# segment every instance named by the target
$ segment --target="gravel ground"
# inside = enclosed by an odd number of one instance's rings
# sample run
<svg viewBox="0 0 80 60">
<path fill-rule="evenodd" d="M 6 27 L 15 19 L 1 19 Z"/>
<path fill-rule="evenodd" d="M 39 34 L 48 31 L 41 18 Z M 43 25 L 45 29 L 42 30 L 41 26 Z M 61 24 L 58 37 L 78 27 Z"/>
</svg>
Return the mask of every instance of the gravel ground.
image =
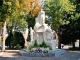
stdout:
<svg viewBox="0 0 80 60">
<path fill-rule="evenodd" d="M 61 55 L 57 57 L 29 57 L 23 56 L 11 57 L 0 57 L 0 60 L 80 60 L 80 51 L 67 51 L 66 53 Z"/>
</svg>

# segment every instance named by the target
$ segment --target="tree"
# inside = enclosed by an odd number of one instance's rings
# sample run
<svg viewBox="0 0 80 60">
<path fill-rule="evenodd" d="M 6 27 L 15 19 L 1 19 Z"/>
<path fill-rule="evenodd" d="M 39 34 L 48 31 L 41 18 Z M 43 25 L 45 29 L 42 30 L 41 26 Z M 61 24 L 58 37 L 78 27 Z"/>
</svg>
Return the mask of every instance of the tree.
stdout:
<svg viewBox="0 0 80 60">
<path fill-rule="evenodd" d="M 79 35 L 80 35 L 79 29 L 80 30 L 80 25 L 79 24 L 80 24 L 80 21 L 79 20 L 80 20 L 80 7 L 79 7 L 80 6 L 80 3 L 79 0 L 69 0 L 74 3 L 73 3 L 76 7 L 75 8 L 76 9 L 73 14 L 68 14 L 68 17 L 70 17 L 71 16 L 71 18 L 69 19 L 70 23 L 67 25 L 67 27 L 66 26 L 62 27 L 63 29 L 65 29 L 65 31 L 64 30 L 62 35 L 62 40 L 64 43 L 66 40 L 67 42 L 72 42 L 73 43 L 73 48 L 75 48 L 75 44 L 74 44 L 76 40 L 79 39 L 80 40 Z M 79 42 L 79 47 L 80 47 L 80 42 Z M 64 36 L 65 36 L 65 39 L 64 39 Z M 65 40 L 65 39 L 67 39 Z M 64 27 L 65 27 L 65 28 Z M 64 40 L 63 39 L 64 39 Z"/>
<path fill-rule="evenodd" d="M 1 4 L 0 7 L 0 19 L 1 27 L 2 31 L 1 29 L 2 34 L 1 34 L 2 46 L 2 51 L 6 50 L 5 49 L 5 39 L 4 34 L 5 36 L 5 31 L 4 27 L 6 24 L 7 12 L 8 7 L 7 9 L 8 5 L 9 6 L 6 2 L 5 4 L 5 0 L 1 0 L 0 3 Z"/>
<path fill-rule="evenodd" d="M 35 19 L 35 18 L 38 14 L 41 9 L 41 6 L 39 1 L 41 0 L 24 0 L 22 5 L 25 11 L 26 10 L 27 11 L 27 15 L 26 20 L 28 23 L 28 29 L 30 27 L 34 27 Z"/>
<path fill-rule="evenodd" d="M 23 0 L 23 4 L 22 5 L 25 11 L 26 9 L 27 13 L 33 16 L 37 16 L 41 8 L 40 1 L 41 0 Z"/>
<path fill-rule="evenodd" d="M 4 51 L 5 49 L 4 47 L 5 47 L 5 39 L 4 39 L 4 36 L 5 34 L 4 34 L 4 28 L 6 21 L 7 20 L 12 23 L 11 23 L 8 24 L 11 25 L 12 28 L 11 30 L 14 28 L 15 28 L 15 25 L 18 25 L 17 27 L 19 28 L 20 27 L 20 30 L 22 25 L 24 25 L 25 23 L 22 23 L 22 21 L 24 21 L 24 14 L 21 13 L 24 12 L 23 8 L 21 8 L 21 4 L 20 4 L 21 2 L 20 2 L 21 0 L 20 1 L 19 0 L 16 0 L 14 1 L 14 0 L 0 0 L 0 3 L 1 5 L 0 5 L 0 22 L 2 25 L 1 26 L 2 27 L 2 51 Z M 13 21 L 16 21 L 15 24 L 14 23 Z M 18 23 L 16 24 L 17 21 Z M 19 24 L 21 25 L 19 26 Z M 16 3 L 15 2 L 16 2 Z M 19 20 L 20 20 L 20 21 Z M 18 21 L 19 21 L 19 22 Z M 25 21 L 26 22 L 26 21 Z M 12 25 L 11 24 L 12 24 Z M 24 26 L 23 27 L 24 27 Z M 3 46 L 4 45 L 4 46 Z"/>
<path fill-rule="evenodd" d="M 38 14 L 41 9 L 41 6 L 39 1 L 41 0 L 24 0 L 23 3 L 23 5 L 22 5 L 25 11 L 26 10 L 27 11 L 27 15 L 26 20 L 28 23 L 28 30 L 29 28 L 28 39 L 26 40 L 30 41 L 30 27 L 32 27 L 33 29 L 35 22 L 35 18 Z"/>
<path fill-rule="evenodd" d="M 21 3 L 22 5 L 21 0 L 20 1 L 18 0 L 14 0 L 16 1 L 12 0 L 11 1 L 9 0 L 3 0 L 3 3 L 1 7 L 3 7 L 1 9 L 1 13 L 0 20 L 2 21 L 3 20 L 7 20 L 7 26 L 12 26 L 14 29 L 16 27 L 17 30 L 18 28 L 21 29 L 21 28 L 24 29 L 21 27 L 25 27 L 26 25 L 25 17 L 26 15 L 21 5 Z M 4 18 L 6 19 L 3 19 Z"/>
<path fill-rule="evenodd" d="M 75 47 L 75 41 L 78 39 L 80 39 L 79 34 L 80 36 L 80 30 L 79 32 L 80 28 L 80 21 L 79 20 L 80 18 L 76 20 L 72 22 L 71 21 L 68 25 L 64 25 L 60 28 L 64 29 L 62 31 L 63 35 L 62 33 L 62 40 L 61 40 L 63 44 L 68 44 L 72 43 L 74 49 Z"/>
<path fill-rule="evenodd" d="M 69 22 L 68 18 L 66 19 L 65 20 L 66 16 L 66 12 L 67 14 L 71 12 L 71 11 L 75 11 L 75 6 L 68 0 L 45 0 L 45 2 L 43 3 L 45 3 L 43 7 L 47 15 L 49 20 L 50 20 L 52 29 L 56 30 L 57 34 L 58 32 L 59 39 L 58 48 L 61 48 L 61 40 L 60 35 L 61 37 L 61 32 L 60 29 L 61 31 L 60 26 L 62 25 L 70 23 Z"/>
<path fill-rule="evenodd" d="M 3 28 L 6 21 L 7 21 L 7 26 L 8 30 L 7 30 L 9 33 L 12 32 L 13 28 L 15 31 L 24 31 L 26 27 L 27 23 L 27 19 L 29 21 L 27 18 L 28 15 L 32 15 L 31 16 L 30 20 L 32 18 L 33 19 L 35 15 L 36 17 L 40 9 L 39 1 L 37 0 L 1 0 L 0 3 L 1 4 L 0 9 L 0 24 L 2 24 L 2 26 L 1 26 L 3 30 L 2 31 L 2 42 L 3 40 L 4 36 L 3 38 L 4 34 L 3 33 L 4 29 Z M 26 5 L 25 3 L 26 1 Z M 34 22 L 33 20 L 32 22 Z M 33 2 L 34 2 L 34 3 L 33 4 Z M 26 8 L 26 6 L 27 6 L 27 7 Z M 29 7 L 29 8 L 28 9 L 28 7 Z M 27 15 L 27 16 L 26 17 L 26 15 Z M 28 22 L 28 24 L 29 24 L 29 23 Z M 2 45 L 3 45 L 3 44 L 2 43 Z"/>
<path fill-rule="evenodd" d="M 20 1 L 18 0 L 14 0 L 16 1 L 13 0 L 9 2 L 11 3 L 11 5 L 8 10 L 9 10 L 8 19 L 7 17 L 7 21 L 8 33 L 11 29 L 11 32 L 14 28 L 15 31 L 20 31 L 18 30 L 23 31 L 26 29 L 27 25 L 26 18 L 25 20 L 26 14 L 26 10 L 25 12 L 21 5 L 22 4 L 21 0 Z"/>
</svg>

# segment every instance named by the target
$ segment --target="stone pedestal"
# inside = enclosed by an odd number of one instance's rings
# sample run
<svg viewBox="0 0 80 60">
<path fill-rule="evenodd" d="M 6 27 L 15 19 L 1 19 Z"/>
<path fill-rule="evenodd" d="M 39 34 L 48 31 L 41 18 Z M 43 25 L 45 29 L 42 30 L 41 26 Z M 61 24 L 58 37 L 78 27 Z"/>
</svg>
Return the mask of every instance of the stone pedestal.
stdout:
<svg viewBox="0 0 80 60">
<path fill-rule="evenodd" d="M 21 56 L 33 57 L 57 57 L 67 52 L 65 51 L 67 50 L 61 50 L 57 49 L 59 50 L 53 51 L 46 53 L 40 52 L 42 53 L 37 53 L 33 52 L 33 53 L 26 51 L 28 52 L 26 52 L 22 50 L 19 51 L 19 54 L 23 55 Z"/>
</svg>

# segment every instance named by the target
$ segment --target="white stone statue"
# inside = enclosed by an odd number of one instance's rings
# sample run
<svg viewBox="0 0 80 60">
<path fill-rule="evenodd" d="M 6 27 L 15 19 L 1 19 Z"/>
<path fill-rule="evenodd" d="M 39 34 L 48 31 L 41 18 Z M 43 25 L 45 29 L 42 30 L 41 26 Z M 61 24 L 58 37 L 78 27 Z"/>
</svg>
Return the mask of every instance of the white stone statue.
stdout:
<svg viewBox="0 0 80 60">
<path fill-rule="evenodd" d="M 34 30 L 36 30 L 41 26 L 44 24 L 45 24 L 45 13 L 41 8 L 41 10 L 36 18 L 35 17 L 36 22 L 34 28 Z"/>
<path fill-rule="evenodd" d="M 39 21 L 39 22 L 41 25 L 45 24 L 45 13 L 41 8 L 41 10 L 38 15 Z"/>
<path fill-rule="evenodd" d="M 41 9 L 41 11 L 39 12 L 38 16 L 35 18 L 35 21 L 36 21 L 35 26 L 34 26 L 34 35 L 31 28 L 31 32 L 32 34 L 31 35 L 32 36 L 31 39 L 33 41 L 36 39 L 38 43 L 38 44 L 41 44 L 43 40 L 46 42 L 47 45 L 51 46 L 53 50 L 56 50 L 56 45 L 53 39 L 53 32 L 50 26 L 48 26 L 48 24 L 45 23 L 45 12 Z M 33 35 L 33 36 L 32 35 Z M 34 37 L 34 38 L 33 37 Z M 33 38 L 33 39 L 32 39 Z"/>
</svg>

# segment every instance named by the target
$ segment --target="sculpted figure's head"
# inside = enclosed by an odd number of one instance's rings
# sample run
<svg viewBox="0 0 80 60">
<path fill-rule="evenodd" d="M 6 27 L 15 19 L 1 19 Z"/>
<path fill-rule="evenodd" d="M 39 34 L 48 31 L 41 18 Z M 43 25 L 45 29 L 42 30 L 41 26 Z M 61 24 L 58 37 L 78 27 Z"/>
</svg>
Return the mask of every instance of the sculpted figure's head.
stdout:
<svg viewBox="0 0 80 60">
<path fill-rule="evenodd" d="M 45 16 L 45 13 L 42 8 L 41 11 L 40 11 L 38 16 L 39 16 L 44 14 Z"/>
</svg>

